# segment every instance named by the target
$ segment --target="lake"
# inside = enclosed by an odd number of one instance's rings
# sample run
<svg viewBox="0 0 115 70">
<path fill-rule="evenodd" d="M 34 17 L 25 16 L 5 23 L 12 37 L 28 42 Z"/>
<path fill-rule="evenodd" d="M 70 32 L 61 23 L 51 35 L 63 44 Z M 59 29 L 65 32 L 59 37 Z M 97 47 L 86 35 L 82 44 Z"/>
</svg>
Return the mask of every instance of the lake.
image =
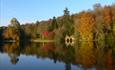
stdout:
<svg viewBox="0 0 115 70">
<path fill-rule="evenodd" d="M 9 43 L 1 44 L 0 47 L 0 70 L 115 70 L 115 46 L 113 42 L 113 44 L 105 43 L 99 43 L 93 42 L 89 41 L 91 42 L 82 42 L 78 43 L 73 46 L 66 46 L 65 44 L 47 43 L 25 43 L 27 44 L 19 43 Z"/>
</svg>

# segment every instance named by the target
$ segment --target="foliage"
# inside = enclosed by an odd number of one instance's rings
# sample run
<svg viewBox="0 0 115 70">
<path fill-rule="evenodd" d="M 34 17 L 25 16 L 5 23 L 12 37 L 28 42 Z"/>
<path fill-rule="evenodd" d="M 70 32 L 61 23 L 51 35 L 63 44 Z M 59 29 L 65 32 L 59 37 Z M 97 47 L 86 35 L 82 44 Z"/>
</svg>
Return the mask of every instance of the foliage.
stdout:
<svg viewBox="0 0 115 70">
<path fill-rule="evenodd" d="M 19 41 L 20 39 L 20 35 L 19 31 L 12 27 L 8 27 L 4 32 L 3 34 L 4 38 L 5 39 L 11 40 L 10 39 Z"/>
<path fill-rule="evenodd" d="M 103 7 L 99 4 L 95 4 L 94 6 L 94 10 L 87 11 L 83 11 L 79 13 L 76 13 L 71 15 L 69 10 L 67 9 L 69 8 L 65 8 L 63 16 L 57 17 L 54 16 L 53 19 L 46 20 L 33 22 L 31 23 L 27 23 L 22 25 L 21 26 L 19 22 L 16 18 L 12 18 L 11 20 L 11 24 L 9 26 L 2 30 L 1 28 L 0 30 L 0 34 L 1 38 L 4 37 L 4 40 L 23 40 L 40 39 L 53 39 L 57 42 L 64 42 L 64 39 L 67 34 L 69 36 L 74 35 L 76 40 L 78 41 L 82 40 L 83 41 L 98 41 L 100 42 L 110 36 L 111 38 L 115 38 L 115 6 L 114 4 L 110 6 L 105 6 Z M 47 31 L 48 32 L 47 36 L 43 33 Z M 44 37 L 46 38 L 43 38 Z"/>
<path fill-rule="evenodd" d="M 112 22 L 112 14 L 111 7 L 107 6 L 105 6 L 103 11 L 103 15 L 105 26 L 105 27 L 110 26 L 110 25 Z"/>
<path fill-rule="evenodd" d="M 81 59 L 79 62 L 85 67 L 90 67 L 95 64 L 96 64 L 96 57 L 93 52 L 93 50 L 94 46 L 93 48 L 93 42 L 91 41 L 87 41 L 89 42 L 82 42 L 80 46 L 79 53 L 79 59 Z"/>
<path fill-rule="evenodd" d="M 10 26 L 15 27 L 13 28 L 20 29 L 21 28 L 20 25 L 19 21 L 15 18 L 13 18 L 12 17 Z"/>
<path fill-rule="evenodd" d="M 88 12 L 83 12 L 85 13 L 82 13 L 80 20 L 80 24 L 78 29 L 82 38 L 82 41 L 84 39 L 90 41 L 94 40 L 93 39 L 93 35 L 92 33 L 94 26 L 95 22 L 95 18 L 93 14 L 92 16 L 92 14 Z"/>
<path fill-rule="evenodd" d="M 68 9 L 66 8 L 64 11 L 64 17 L 62 21 L 63 21 L 63 25 L 65 28 L 66 32 L 65 33 L 70 36 L 71 35 L 74 33 L 74 25 L 73 16 L 70 16 Z"/>
<path fill-rule="evenodd" d="M 49 25 L 49 29 L 47 30 L 52 31 L 58 28 L 58 26 L 57 21 L 55 16 L 54 16 L 51 23 Z"/>
</svg>

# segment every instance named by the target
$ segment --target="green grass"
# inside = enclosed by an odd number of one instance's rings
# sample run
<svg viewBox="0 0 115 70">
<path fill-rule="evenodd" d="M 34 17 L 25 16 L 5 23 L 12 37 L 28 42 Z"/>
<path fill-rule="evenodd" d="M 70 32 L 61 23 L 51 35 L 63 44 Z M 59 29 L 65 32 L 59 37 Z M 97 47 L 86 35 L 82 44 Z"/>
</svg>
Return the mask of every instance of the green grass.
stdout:
<svg viewBox="0 0 115 70">
<path fill-rule="evenodd" d="M 31 40 L 31 42 L 54 42 L 54 40 L 43 40 L 38 39 L 34 40 Z"/>
</svg>

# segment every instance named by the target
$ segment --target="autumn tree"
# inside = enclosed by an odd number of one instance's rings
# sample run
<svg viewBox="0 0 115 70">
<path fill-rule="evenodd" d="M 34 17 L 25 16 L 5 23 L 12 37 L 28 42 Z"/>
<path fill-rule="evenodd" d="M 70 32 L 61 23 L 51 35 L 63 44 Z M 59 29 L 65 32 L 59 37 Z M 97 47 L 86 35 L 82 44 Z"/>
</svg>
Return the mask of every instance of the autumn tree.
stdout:
<svg viewBox="0 0 115 70">
<path fill-rule="evenodd" d="M 112 12 L 112 16 L 113 24 L 112 22 L 113 28 L 113 33 L 115 36 L 115 2 L 114 4 L 112 4 L 111 8 Z"/>
<path fill-rule="evenodd" d="M 107 32 L 113 29 L 112 18 L 112 14 L 111 7 L 109 6 L 105 6 L 103 11 L 103 15 L 104 21 L 105 31 Z"/>
<path fill-rule="evenodd" d="M 82 40 L 85 39 L 83 40 L 87 40 L 92 41 L 93 39 L 93 33 L 92 33 L 95 22 L 95 16 L 92 14 L 88 12 L 83 12 L 80 18 L 80 24 L 78 29 L 80 33 Z"/>
<path fill-rule="evenodd" d="M 14 19 L 11 19 L 11 23 L 7 28 L 6 30 L 5 28 L 3 35 L 6 40 L 14 40 L 19 41 L 21 39 L 21 35 L 25 34 L 21 32 L 23 31 L 22 30 L 20 24 L 16 18 L 12 18 Z"/>
<path fill-rule="evenodd" d="M 20 39 L 20 32 L 19 31 L 12 27 L 9 27 L 4 31 L 3 35 L 6 40 L 15 40 L 19 41 Z"/>
</svg>

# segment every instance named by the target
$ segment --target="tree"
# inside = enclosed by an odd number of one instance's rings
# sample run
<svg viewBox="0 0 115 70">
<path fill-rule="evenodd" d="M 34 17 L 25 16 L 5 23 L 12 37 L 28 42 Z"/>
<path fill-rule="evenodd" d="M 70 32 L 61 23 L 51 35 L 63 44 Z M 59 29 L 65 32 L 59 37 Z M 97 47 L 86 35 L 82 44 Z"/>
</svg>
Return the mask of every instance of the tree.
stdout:
<svg viewBox="0 0 115 70">
<path fill-rule="evenodd" d="M 64 13 L 64 17 L 69 18 L 70 16 L 70 11 L 69 13 L 68 8 L 65 8 Z"/>
<path fill-rule="evenodd" d="M 24 33 L 24 28 L 20 25 L 19 21 L 15 18 L 12 18 L 11 20 L 11 24 L 8 26 L 11 27 L 15 30 L 16 30 L 17 33 L 20 33 L 18 34 L 19 38 L 20 41 L 24 41 L 26 38 L 25 31 Z"/>
<path fill-rule="evenodd" d="M 38 26 L 40 24 L 39 21 L 36 21 L 36 25 Z"/>
<path fill-rule="evenodd" d="M 104 21 L 105 31 L 109 32 L 108 31 L 109 29 L 109 31 L 113 29 L 112 18 L 112 14 L 111 7 L 109 6 L 105 6 L 103 11 L 103 15 Z"/>
<path fill-rule="evenodd" d="M 0 27 L 0 41 L 1 43 L 3 39 L 3 35 L 2 35 L 5 29 L 4 27 Z"/>
<path fill-rule="evenodd" d="M 14 28 L 13 27 L 9 27 L 4 31 L 3 35 L 6 40 L 14 40 L 19 41 L 20 39 L 20 32 Z"/>
<path fill-rule="evenodd" d="M 19 21 L 15 18 L 12 18 L 11 21 L 11 25 L 10 26 L 17 28 L 15 29 L 20 29 L 21 28 L 20 25 Z"/>
<path fill-rule="evenodd" d="M 94 4 L 93 8 L 96 10 L 99 10 L 101 8 L 101 4 L 99 3 L 95 4 Z"/>
<path fill-rule="evenodd" d="M 52 27 L 53 25 L 54 29 L 57 29 L 58 27 L 57 20 L 56 22 L 56 17 L 54 15 L 52 22 Z"/>
<path fill-rule="evenodd" d="M 58 28 L 58 26 L 57 21 L 55 16 L 54 16 L 52 21 L 49 26 L 48 30 L 50 31 L 54 31 L 53 30 Z"/>
<path fill-rule="evenodd" d="M 87 40 L 92 41 L 93 39 L 93 33 L 92 33 L 95 22 L 95 18 L 94 15 L 88 12 L 83 12 L 80 18 L 80 24 L 78 29 L 80 33 L 82 40 L 85 39 L 83 40 Z"/>
<path fill-rule="evenodd" d="M 66 29 L 66 30 L 65 34 L 69 35 L 69 36 L 73 34 L 74 32 L 74 25 L 73 16 L 70 16 L 69 12 L 67 8 L 65 8 L 64 12 L 63 25 Z"/>
<path fill-rule="evenodd" d="M 115 20 L 115 13 L 114 15 L 115 11 L 115 2 L 114 5 L 113 3 L 111 7 L 112 13 L 112 18 L 114 22 Z"/>
<path fill-rule="evenodd" d="M 16 18 L 12 18 L 11 20 L 11 24 L 6 28 L 8 29 L 5 29 L 3 35 L 6 40 L 14 40 L 19 41 L 20 40 L 24 38 L 20 38 L 23 36 L 24 32 L 22 34 L 23 29 L 22 31 L 20 24 Z"/>
</svg>

